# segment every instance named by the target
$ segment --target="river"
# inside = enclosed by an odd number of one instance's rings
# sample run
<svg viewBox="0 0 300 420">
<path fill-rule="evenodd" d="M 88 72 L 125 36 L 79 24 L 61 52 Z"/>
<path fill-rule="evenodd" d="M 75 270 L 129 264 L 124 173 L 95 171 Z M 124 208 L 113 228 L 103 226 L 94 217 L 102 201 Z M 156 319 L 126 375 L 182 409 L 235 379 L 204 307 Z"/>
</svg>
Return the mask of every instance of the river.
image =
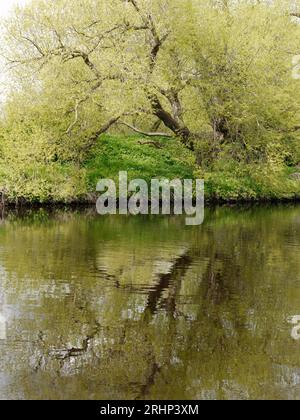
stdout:
<svg viewBox="0 0 300 420">
<path fill-rule="evenodd" d="M 61 209 L 49 211 L 43 209 L 21 212 L 9 212 L 2 218 L 0 229 L 0 399 L 300 399 L 300 342 L 295 325 L 300 314 L 300 206 L 292 205 L 245 207 L 218 207 L 206 210 L 205 221 L 201 227 L 186 227 L 184 218 L 173 216 L 114 216 L 100 217 L 91 209 L 69 211 Z"/>
</svg>

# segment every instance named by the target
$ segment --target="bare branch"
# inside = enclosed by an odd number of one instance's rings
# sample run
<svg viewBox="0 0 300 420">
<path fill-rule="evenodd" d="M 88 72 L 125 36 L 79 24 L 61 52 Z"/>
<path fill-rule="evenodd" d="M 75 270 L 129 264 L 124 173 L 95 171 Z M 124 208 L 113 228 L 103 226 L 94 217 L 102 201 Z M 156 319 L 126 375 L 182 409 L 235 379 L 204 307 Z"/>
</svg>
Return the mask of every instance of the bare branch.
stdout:
<svg viewBox="0 0 300 420">
<path fill-rule="evenodd" d="M 74 120 L 67 130 L 66 133 L 67 135 L 71 133 L 72 129 L 74 128 L 78 121 L 78 116 L 79 106 L 90 98 L 94 91 L 95 91 L 101 86 L 104 79 L 101 80 L 94 84 L 94 85 L 90 90 L 88 94 L 86 94 L 83 98 L 79 99 L 76 100 L 75 104 L 74 113 L 75 111 L 75 116 Z"/>
<path fill-rule="evenodd" d="M 76 102 L 74 110 L 75 114 L 75 118 L 74 120 L 68 128 L 66 132 L 67 135 L 69 135 L 77 123 L 78 119 L 78 109 L 81 102 L 81 101 L 76 100 Z"/>
<path fill-rule="evenodd" d="M 110 127 L 117 123 L 121 117 L 122 116 L 118 116 L 112 118 L 95 132 L 90 138 L 90 141 L 94 141 L 102 134 L 103 134 L 108 131 Z"/>
<path fill-rule="evenodd" d="M 35 47 L 35 48 L 43 58 L 45 55 L 45 53 L 43 51 L 36 42 L 28 37 L 24 36 L 21 38 L 27 41 L 32 45 Z"/>
<path fill-rule="evenodd" d="M 135 132 L 143 135 L 149 137 L 163 137 L 172 138 L 174 137 L 170 134 L 153 132 L 146 132 L 137 128 L 130 124 L 124 121 L 119 121 L 118 124 L 121 124 L 126 126 Z"/>
<path fill-rule="evenodd" d="M 94 144 L 97 139 L 98 139 L 100 135 L 106 133 L 109 129 L 111 127 L 116 123 L 117 123 L 121 116 L 117 116 L 112 118 L 106 123 L 93 133 L 90 137 L 87 142 L 82 148 L 82 152 L 84 153 L 88 151 Z"/>
<path fill-rule="evenodd" d="M 161 37 L 159 35 L 155 25 L 154 20 L 151 14 L 144 15 L 141 10 L 136 0 L 125 0 L 125 2 L 132 4 L 132 5 L 140 17 L 143 23 L 143 27 L 140 29 L 148 29 L 150 32 L 152 38 L 151 42 L 150 61 L 150 74 L 152 74 L 155 67 L 156 62 L 159 51 L 161 47 L 168 37 L 169 33 L 167 33 Z"/>
</svg>

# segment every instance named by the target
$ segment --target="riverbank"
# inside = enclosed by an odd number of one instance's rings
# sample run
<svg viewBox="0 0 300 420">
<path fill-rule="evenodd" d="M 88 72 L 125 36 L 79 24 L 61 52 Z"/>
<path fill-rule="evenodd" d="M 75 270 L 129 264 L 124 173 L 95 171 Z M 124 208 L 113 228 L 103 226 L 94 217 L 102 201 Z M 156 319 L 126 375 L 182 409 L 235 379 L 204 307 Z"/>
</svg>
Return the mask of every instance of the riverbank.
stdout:
<svg viewBox="0 0 300 420">
<path fill-rule="evenodd" d="M 182 179 L 200 178 L 205 180 L 205 189 L 206 201 L 214 203 L 239 202 L 294 201 L 300 199 L 300 181 L 292 176 L 300 170 L 295 167 L 271 163 L 267 165 L 238 163 L 227 156 L 218 160 L 211 168 L 203 169 L 196 165 L 194 153 L 188 150 L 176 139 L 158 138 L 151 140 L 137 136 L 106 136 L 100 138 L 84 162 L 79 165 L 69 164 L 40 164 L 33 167 L 29 165 L 25 166 L 20 173 L 12 175 L 17 179 L 11 178 L 2 171 L 1 185 L 5 193 L 4 202 L 9 203 L 30 204 L 37 203 L 42 204 L 75 203 L 82 204 L 95 203 L 97 196 L 95 189 L 99 179 L 108 178 L 117 181 L 120 171 L 128 171 L 128 180 L 135 179 L 143 179 L 149 183 L 153 178 Z"/>
</svg>

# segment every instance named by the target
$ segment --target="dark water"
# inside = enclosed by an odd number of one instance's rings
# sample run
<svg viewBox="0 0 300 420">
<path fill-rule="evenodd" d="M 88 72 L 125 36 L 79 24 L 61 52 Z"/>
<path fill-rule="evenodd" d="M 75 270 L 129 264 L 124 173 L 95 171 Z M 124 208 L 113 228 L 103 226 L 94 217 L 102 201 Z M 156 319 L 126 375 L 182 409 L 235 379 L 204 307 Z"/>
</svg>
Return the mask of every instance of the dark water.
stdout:
<svg viewBox="0 0 300 420">
<path fill-rule="evenodd" d="M 205 224 L 200 227 L 185 227 L 183 219 L 176 217 L 102 217 L 94 215 L 92 211 L 71 213 L 60 210 L 50 213 L 43 210 L 22 215 L 8 214 L 0 227 L 0 312 L 3 318 L 0 333 L 4 339 L 0 340 L 0 398 L 47 399 L 300 399 L 300 340 L 291 337 L 293 326 L 288 321 L 300 312 L 300 207 L 288 205 L 279 207 L 225 208 L 207 210 Z"/>
</svg>

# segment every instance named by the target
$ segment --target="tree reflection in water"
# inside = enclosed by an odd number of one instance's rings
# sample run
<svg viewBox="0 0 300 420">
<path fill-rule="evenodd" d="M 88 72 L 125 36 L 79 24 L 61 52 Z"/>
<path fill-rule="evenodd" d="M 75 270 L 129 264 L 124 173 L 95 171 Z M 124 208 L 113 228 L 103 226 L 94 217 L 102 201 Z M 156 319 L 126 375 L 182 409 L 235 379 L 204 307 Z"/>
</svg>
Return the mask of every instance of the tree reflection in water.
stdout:
<svg viewBox="0 0 300 420">
<path fill-rule="evenodd" d="M 247 208 L 218 208 L 207 211 L 205 225 L 193 228 L 186 227 L 183 219 L 176 217 L 98 217 L 92 211 L 80 212 L 47 211 L 30 212 L 23 215 L 8 214 L 0 230 L 1 304 L 9 315 L 7 339 L 1 343 L 0 388 L 2 398 L 81 398 L 85 399 L 140 398 L 193 399 L 300 398 L 300 367 L 299 342 L 291 339 L 288 317 L 300 311 L 299 275 L 300 271 L 300 236 L 299 207 L 295 206 Z"/>
</svg>

